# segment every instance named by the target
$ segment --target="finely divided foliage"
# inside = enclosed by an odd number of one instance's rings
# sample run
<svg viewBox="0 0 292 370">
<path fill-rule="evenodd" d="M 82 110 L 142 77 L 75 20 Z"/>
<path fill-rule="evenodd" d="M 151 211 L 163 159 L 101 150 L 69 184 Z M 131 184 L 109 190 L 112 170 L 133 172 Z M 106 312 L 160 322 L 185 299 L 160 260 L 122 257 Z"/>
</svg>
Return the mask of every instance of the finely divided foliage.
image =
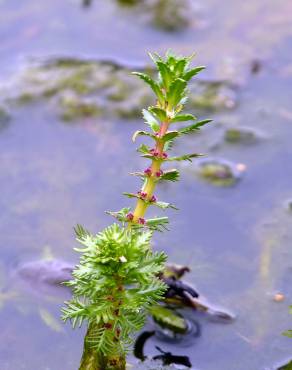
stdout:
<svg viewBox="0 0 292 370">
<path fill-rule="evenodd" d="M 166 151 L 170 150 L 175 139 L 198 130 L 211 120 L 197 121 L 195 115 L 182 113 L 186 99 L 188 81 L 204 68 L 202 67 L 190 68 L 191 58 L 177 57 L 169 52 L 164 59 L 156 54 L 151 56 L 159 72 L 157 81 L 143 73 L 133 73 L 149 85 L 156 97 L 156 105 L 143 110 L 143 116 L 146 124 L 150 130 L 137 131 L 133 137 L 134 142 L 139 136 L 148 136 L 154 143 L 153 148 L 143 144 L 138 149 L 142 156 L 152 162 L 144 171 L 133 173 L 142 179 L 143 185 L 137 193 L 124 193 L 127 197 L 136 199 L 136 209 L 124 208 L 117 212 L 109 212 L 120 224 L 115 223 L 96 235 L 92 234 L 79 225 L 75 229 L 78 242 L 83 246 L 76 251 L 81 253 L 80 263 L 73 272 L 73 280 L 65 283 L 72 288 L 73 298 L 63 308 L 63 320 L 71 320 L 73 327 L 80 326 L 85 321 L 90 329 L 86 339 L 95 349 L 104 355 L 111 354 L 124 354 L 131 340 L 132 334 L 143 326 L 147 309 L 161 299 L 166 288 L 165 284 L 157 277 L 163 269 L 166 258 L 165 253 L 153 253 L 150 246 L 153 231 L 163 231 L 167 229 L 168 217 L 158 217 L 145 220 L 144 216 L 148 207 L 154 205 L 162 209 L 175 208 L 172 204 L 158 200 L 154 194 L 157 183 L 161 181 L 178 181 L 179 173 L 177 169 L 161 169 L 162 165 L 167 162 L 191 160 L 200 154 L 194 153 L 170 157 Z M 168 129 L 174 124 L 179 125 L 178 129 Z"/>
<path fill-rule="evenodd" d="M 83 249 L 75 249 L 82 253 L 79 264 L 73 272 L 74 280 L 65 283 L 72 288 L 73 296 L 71 302 L 66 302 L 66 306 L 63 310 L 63 316 L 64 320 L 70 319 L 73 326 L 81 326 L 84 320 L 96 324 L 96 328 L 89 339 L 94 347 L 104 353 L 116 351 L 121 351 L 125 349 L 119 347 L 129 342 L 130 335 L 134 331 L 141 329 L 144 323 L 146 308 L 161 297 L 165 289 L 164 284 L 155 276 L 162 270 L 166 257 L 164 253 L 152 253 L 150 247 L 150 242 L 152 235 L 152 231 L 138 232 L 113 224 L 98 234 L 92 235 L 80 226 L 76 227 L 77 240 L 83 245 Z"/>
</svg>

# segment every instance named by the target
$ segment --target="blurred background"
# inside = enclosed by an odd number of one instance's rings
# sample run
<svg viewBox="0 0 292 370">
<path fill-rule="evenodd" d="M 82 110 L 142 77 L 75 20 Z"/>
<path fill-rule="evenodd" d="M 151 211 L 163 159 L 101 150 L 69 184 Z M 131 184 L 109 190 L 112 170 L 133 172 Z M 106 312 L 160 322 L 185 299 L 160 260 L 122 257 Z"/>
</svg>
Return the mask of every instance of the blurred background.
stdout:
<svg viewBox="0 0 292 370">
<path fill-rule="evenodd" d="M 179 165 L 182 177 L 180 184 L 163 185 L 158 192 L 164 200 L 173 202 L 181 211 L 170 213 L 171 231 L 155 237 L 155 248 L 167 250 L 170 262 L 190 265 L 191 271 L 187 278 L 212 305 L 232 312 L 237 316 L 234 323 L 226 325 L 198 315 L 201 334 L 184 342 L 163 344 L 157 337 L 146 348 L 146 353 L 153 353 L 155 344 L 176 354 L 189 355 L 195 370 L 272 370 L 292 357 L 292 341 L 281 333 L 292 327 L 288 306 L 292 301 L 292 187 L 291 135 L 292 131 L 292 3 L 288 0 L 256 0 L 243 2 L 238 0 L 63 0 L 38 1 L 0 0 L 0 293 L 0 370 L 77 370 L 82 349 L 83 330 L 74 331 L 60 322 L 60 306 L 70 292 L 53 286 L 59 275 L 79 260 L 73 249 L 75 245 L 73 228 L 78 222 L 96 233 L 112 221 L 104 212 L 127 206 L 132 202 L 120 195 L 124 191 L 137 191 L 139 183 L 127 173 L 144 168 L 145 164 L 139 157 L 131 140 L 132 132 L 142 128 L 141 109 L 154 101 L 150 91 L 129 72 L 133 70 L 146 70 L 151 73 L 151 65 L 147 52 L 165 53 L 167 49 L 186 55 L 196 52 L 195 64 L 208 67 L 190 87 L 189 110 L 200 118 L 211 118 L 215 121 L 198 134 L 188 137 L 174 148 L 175 153 L 200 152 L 208 154 L 204 159 L 193 164 Z"/>
</svg>

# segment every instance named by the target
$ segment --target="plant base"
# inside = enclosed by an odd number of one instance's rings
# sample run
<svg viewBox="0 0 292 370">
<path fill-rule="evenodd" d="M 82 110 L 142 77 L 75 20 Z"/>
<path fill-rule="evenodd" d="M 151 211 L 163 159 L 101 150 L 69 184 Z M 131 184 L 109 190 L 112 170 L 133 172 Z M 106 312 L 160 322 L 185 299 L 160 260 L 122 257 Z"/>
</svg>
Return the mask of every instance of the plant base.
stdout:
<svg viewBox="0 0 292 370">
<path fill-rule="evenodd" d="M 126 370 L 126 360 L 124 355 L 109 355 L 105 356 L 105 355 L 99 352 L 88 343 L 88 337 L 90 336 L 90 332 L 94 329 L 91 325 L 87 331 L 84 341 L 84 347 L 80 365 L 79 370 Z"/>
</svg>

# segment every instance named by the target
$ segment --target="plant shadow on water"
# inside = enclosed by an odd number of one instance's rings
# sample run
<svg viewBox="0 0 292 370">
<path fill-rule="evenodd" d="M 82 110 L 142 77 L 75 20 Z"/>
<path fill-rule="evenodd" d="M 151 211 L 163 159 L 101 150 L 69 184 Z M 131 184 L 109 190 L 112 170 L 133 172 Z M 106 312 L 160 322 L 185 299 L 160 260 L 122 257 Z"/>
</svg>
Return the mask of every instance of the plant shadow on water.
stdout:
<svg viewBox="0 0 292 370">
<path fill-rule="evenodd" d="M 236 319 L 230 326 L 212 322 L 207 315 L 186 310 L 182 313 L 199 324 L 201 335 L 184 342 L 168 340 L 166 344 L 158 332 L 145 344 L 145 356 L 161 355 L 155 346 L 178 356 L 188 356 L 194 368 L 202 370 L 226 370 L 273 370 L 292 359 L 291 340 L 280 334 L 291 327 L 288 307 L 292 300 L 291 214 L 283 205 L 291 196 L 291 125 L 292 117 L 290 93 L 292 80 L 291 51 L 291 2 L 256 1 L 243 4 L 239 1 L 217 3 L 211 0 L 198 4 L 198 13 L 207 22 L 199 27 L 191 12 L 177 32 L 168 32 L 154 24 L 153 12 L 143 14 L 144 5 L 120 6 L 115 0 L 100 4 L 95 0 L 85 12 L 70 2 L 38 2 L 30 0 L 24 6 L 15 0 L 1 2 L 0 27 L 5 36 L 1 48 L 0 126 L 0 130 L 1 234 L 0 294 L 2 339 L 0 346 L 1 370 L 36 369 L 72 370 L 78 367 L 83 333 L 73 333 L 59 321 L 59 308 L 68 292 L 58 288 L 41 289 L 45 283 L 34 278 L 32 284 L 23 284 L 15 273 L 26 262 L 39 260 L 43 250 L 50 246 L 54 259 L 75 263 L 77 258 L 72 252 L 72 227 L 80 221 L 91 229 L 102 228 L 108 221 L 103 210 L 124 206 L 118 194 L 135 184 L 127 175 L 129 165 L 134 172 L 141 165 L 138 159 L 126 164 L 135 151 L 127 137 L 141 126 L 140 110 L 151 98 L 129 74 L 130 69 L 145 68 L 145 49 L 163 51 L 167 48 L 190 53 L 198 51 L 200 62 L 209 66 L 204 79 L 194 87 L 193 96 L 189 103 L 195 114 L 214 116 L 214 127 L 190 137 L 184 148 L 209 153 L 212 166 L 208 168 L 208 179 L 200 176 L 198 165 L 182 166 L 183 190 L 179 193 L 165 185 L 163 191 L 184 211 L 175 217 L 169 233 L 157 238 L 155 248 L 166 248 L 171 262 L 190 265 L 191 271 L 186 280 L 193 283 L 211 301 L 236 313 Z M 245 164 L 245 176 L 239 176 L 233 184 L 209 181 L 214 173 L 214 162 L 220 164 Z M 250 72 L 256 58 L 261 59 L 261 68 L 255 74 Z M 221 179 L 229 174 L 225 167 L 215 171 Z M 23 62 L 23 57 L 36 57 L 37 63 Z M 285 297 L 281 302 L 274 301 L 274 296 L 280 293 Z M 146 330 L 157 329 L 150 320 Z M 250 131 L 256 134 L 256 140 L 251 138 Z"/>
</svg>

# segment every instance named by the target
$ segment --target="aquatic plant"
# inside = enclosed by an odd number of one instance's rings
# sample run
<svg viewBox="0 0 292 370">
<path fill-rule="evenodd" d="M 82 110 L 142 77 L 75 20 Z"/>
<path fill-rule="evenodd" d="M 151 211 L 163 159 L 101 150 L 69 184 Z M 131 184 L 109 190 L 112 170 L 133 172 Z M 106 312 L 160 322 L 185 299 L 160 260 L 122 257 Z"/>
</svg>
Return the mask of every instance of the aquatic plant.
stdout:
<svg viewBox="0 0 292 370">
<path fill-rule="evenodd" d="M 158 70 L 158 79 L 154 80 L 148 75 L 138 72 L 133 73 L 150 86 L 156 97 L 156 104 L 143 111 L 145 122 L 149 129 L 136 131 L 133 136 L 133 142 L 140 136 L 145 136 L 154 142 L 153 148 L 143 143 L 138 150 L 142 157 L 150 161 L 150 165 L 143 171 L 132 174 L 142 179 L 142 187 L 137 193 L 123 193 L 128 197 L 136 200 L 135 209 L 123 208 L 118 212 L 107 212 L 116 218 L 116 222 L 97 234 L 92 234 L 80 225 L 75 228 L 77 240 L 83 247 L 75 250 L 81 253 L 80 264 L 73 270 L 73 280 L 66 284 L 72 288 L 73 296 L 62 309 L 64 321 L 71 320 L 73 327 L 87 323 L 87 331 L 84 342 L 84 348 L 80 370 L 103 370 L 107 369 L 124 370 L 126 365 L 126 353 L 129 348 L 134 333 L 143 327 L 147 313 L 162 298 L 168 286 L 158 276 L 163 272 L 166 255 L 162 252 L 152 252 L 150 243 L 154 232 L 167 230 L 168 217 L 145 218 L 146 211 L 151 206 L 157 207 L 163 210 L 176 207 L 173 204 L 159 200 L 154 193 L 157 185 L 163 181 L 177 181 L 179 177 L 178 169 L 165 169 L 163 165 L 177 161 L 191 161 L 201 155 L 196 153 L 186 154 L 179 156 L 169 156 L 168 152 L 171 148 L 175 139 L 198 130 L 211 120 L 197 121 L 196 117 L 191 114 L 182 113 L 186 100 L 188 82 L 205 67 L 190 68 L 191 57 L 178 57 L 168 52 L 164 59 L 156 54 L 150 55 Z M 185 126 L 184 122 L 192 122 Z M 177 130 L 172 128 L 178 126 Z"/>
<path fill-rule="evenodd" d="M 288 330 L 284 332 L 283 335 L 288 336 L 286 337 L 292 338 L 292 330 Z M 290 306 L 289 309 L 289 313 L 292 314 L 292 306 Z"/>
</svg>

